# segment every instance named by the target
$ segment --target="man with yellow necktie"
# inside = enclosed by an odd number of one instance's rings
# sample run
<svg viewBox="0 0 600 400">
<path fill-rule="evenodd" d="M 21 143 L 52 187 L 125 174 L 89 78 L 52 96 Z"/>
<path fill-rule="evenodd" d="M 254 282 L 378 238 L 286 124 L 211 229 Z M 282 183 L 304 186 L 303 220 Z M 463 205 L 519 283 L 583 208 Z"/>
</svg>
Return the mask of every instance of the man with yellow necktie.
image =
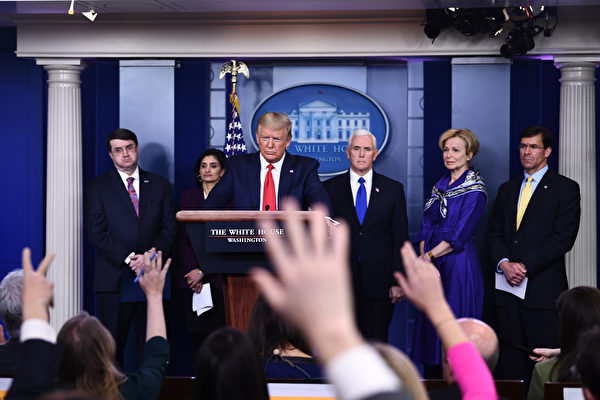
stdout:
<svg viewBox="0 0 600 400">
<path fill-rule="evenodd" d="M 497 319 L 497 332 L 501 342 L 500 359 L 494 375 L 498 379 L 523 379 L 528 387 L 533 365 L 525 350 L 542 347 L 558 348 L 558 315 L 555 304 L 560 293 L 568 288 L 565 266 L 565 254 L 572 248 L 578 232 L 580 216 L 580 193 L 578 183 L 548 169 L 547 160 L 552 150 L 552 133 L 542 126 L 530 126 L 521 132 L 519 148 L 520 160 L 524 170 L 524 175 L 503 184 L 499 189 L 492 217 L 489 234 L 491 259 L 497 274 L 495 296 Z M 519 298 L 513 288 L 521 288 L 523 293 Z"/>
</svg>

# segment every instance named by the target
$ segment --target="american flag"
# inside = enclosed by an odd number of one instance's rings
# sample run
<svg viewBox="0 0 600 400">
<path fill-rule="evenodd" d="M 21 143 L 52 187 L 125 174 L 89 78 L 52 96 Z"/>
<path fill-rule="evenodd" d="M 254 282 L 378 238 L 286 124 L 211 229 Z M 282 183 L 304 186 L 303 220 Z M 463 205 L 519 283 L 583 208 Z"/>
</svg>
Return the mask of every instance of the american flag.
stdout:
<svg viewBox="0 0 600 400">
<path fill-rule="evenodd" d="M 247 153 L 246 145 L 243 136 L 242 125 L 239 116 L 239 103 L 237 93 L 233 93 L 230 95 L 231 117 L 231 121 L 228 126 L 224 148 L 223 150 L 227 157 L 234 155 Z"/>
</svg>

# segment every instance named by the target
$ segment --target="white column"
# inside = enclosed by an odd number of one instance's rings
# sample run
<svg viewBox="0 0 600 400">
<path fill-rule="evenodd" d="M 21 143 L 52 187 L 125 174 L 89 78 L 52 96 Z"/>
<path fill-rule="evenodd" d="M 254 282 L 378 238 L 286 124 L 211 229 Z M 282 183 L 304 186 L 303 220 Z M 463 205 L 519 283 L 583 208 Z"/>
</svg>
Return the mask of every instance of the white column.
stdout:
<svg viewBox="0 0 600 400">
<path fill-rule="evenodd" d="M 595 72 L 598 59 L 571 57 L 555 57 L 555 66 L 561 70 L 559 154 L 559 173 L 572 179 L 579 183 L 581 192 L 581 219 L 579 231 L 574 247 L 566 256 L 567 273 L 570 287 L 583 285 L 596 287 L 597 263 L 596 189 L 595 128 Z"/>
<path fill-rule="evenodd" d="M 47 276 L 54 284 L 54 307 L 50 313 L 51 324 L 58 330 L 64 322 L 81 311 L 82 307 L 81 295 L 82 289 L 82 154 L 80 73 L 83 69 L 80 60 L 56 60 L 38 59 L 37 63 L 43 65 L 48 72 L 47 159 L 46 202 L 46 252 L 55 252 L 56 256 Z"/>
</svg>

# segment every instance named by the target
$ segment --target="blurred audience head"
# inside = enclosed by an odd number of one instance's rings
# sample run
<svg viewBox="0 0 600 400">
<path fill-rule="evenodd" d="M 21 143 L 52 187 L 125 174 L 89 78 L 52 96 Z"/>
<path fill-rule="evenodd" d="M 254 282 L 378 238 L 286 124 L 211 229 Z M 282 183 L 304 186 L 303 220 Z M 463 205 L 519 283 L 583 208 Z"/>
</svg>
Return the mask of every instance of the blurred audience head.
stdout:
<svg viewBox="0 0 600 400">
<path fill-rule="evenodd" d="M 417 370 L 410 358 L 396 348 L 387 344 L 381 343 L 373 343 L 374 346 L 389 366 L 396 374 L 400 379 L 403 385 L 410 393 L 413 400 L 426 400 L 429 398 L 426 391 L 425 387 Z"/>
<path fill-rule="evenodd" d="M 218 165 L 215 172 L 218 177 L 216 181 L 222 176 L 226 168 L 227 163 L 227 159 L 222 150 L 216 149 L 211 148 L 201 153 L 196 162 L 194 168 L 194 177 L 195 183 L 197 187 L 202 187 L 203 178 L 201 169 L 203 162 L 209 164 L 210 164 L 210 161 L 216 161 Z"/>
<path fill-rule="evenodd" d="M 600 292 L 597 288 L 584 286 L 578 286 L 562 293 L 558 298 L 557 305 L 560 320 L 559 325 L 559 339 L 561 352 L 558 357 L 558 361 L 555 366 L 558 370 L 557 378 L 559 382 L 576 380 L 571 371 L 571 367 L 575 364 L 577 345 L 580 333 L 595 327 L 600 326 Z"/>
<path fill-rule="evenodd" d="M 58 390 L 42 395 L 38 400 L 102 400 L 105 398 L 100 396 L 91 394 L 78 390 L 71 390 L 67 391 L 63 390 Z"/>
<path fill-rule="evenodd" d="M 595 327 L 581 334 L 578 346 L 578 352 L 575 367 L 578 376 L 584 389 L 585 400 L 600 400 L 600 327 Z"/>
<path fill-rule="evenodd" d="M 235 400 L 239 399 L 256 400 L 268 400 L 268 391 L 262 363 L 249 338 L 241 331 L 231 328 L 222 328 L 209 335 L 200 348 L 196 357 L 196 393 L 195 398 L 199 400 Z"/>
<path fill-rule="evenodd" d="M 499 356 L 499 342 L 495 332 L 491 327 L 482 321 L 472 318 L 459 318 L 457 322 L 469 340 L 476 348 L 485 362 L 490 372 L 494 372 Z M 446 380 L 450 384 L 455 382 L 455 378 L 444 354 L 443 361 L 443 373 Z"/>
<path fill-rule="evenodd" d="M 310 346 L 299 330 L 291 324 L 274 312 L 265 300 L 262 295 L 259 295 L 255 303 L 252 311 L 248 329 L 248 335 L 255 347 L 258 354 L 262 355 L 266 359 L 272 356 L 275 350 L 282 351 L 295 348 L 309 355 L 313 354 L 312 353 Z"/>
<path fill-rule="evenodd" d="M 63 351 L 58 370 L 58 379 L 63 384 L 72 384 L 78 390 L 111 400 L 121 398 L 118 387 L 125 377 L 114 365 L 115 349 L 115 342 L 108 330 L 102 325 L 98 319 L 84 312 L 67 321 L 63 326 L 57 336 L 57 343 Z"/>
<path fill-rule="evenodd" d="M 18 339 L 22 320 L 22 312 L 21 293 L 23 285 L 24 274 L 22 269 L 17 269 L 6 275 L 0 284 L 0 318 L 4 324 L 11 339 Z"/>
</svg>

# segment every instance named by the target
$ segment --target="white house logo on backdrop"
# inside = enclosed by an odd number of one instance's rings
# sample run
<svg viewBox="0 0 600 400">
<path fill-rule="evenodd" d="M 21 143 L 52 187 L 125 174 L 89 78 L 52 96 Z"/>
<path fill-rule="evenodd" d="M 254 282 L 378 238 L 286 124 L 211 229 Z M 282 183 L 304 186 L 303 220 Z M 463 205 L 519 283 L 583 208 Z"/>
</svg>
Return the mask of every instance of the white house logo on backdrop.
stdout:
<svg viewBox="0 0 600 400">
<path fill-rule="evenodd" d="M 300 105 L 289 114 L 289 117 L 292 122 L 295 139 L 298 143 L 324 142 L 331 143 L 347 142 L 351 133 L 357 129 L 370 129 L 370 112 L 353 112 L 347 113 L 343 110 L 338 109 L 336 104 L 328 103 L 321 100 L 315 100 L 307 104 Z"/>
<path fill-rule="evenodd" d="M 380 153 L 384 150 L 388 136 L 388 122 L 387 117 L 379 105 L 365 94 L 350 88 L 329 84 L 305 84 L 284 89 L 274 93 L 260 103 L 253 114 L 252 123 L 253 134 L 251 138 L 255 141 L 256 120 L 264 113 L 271 111 L 286 113 L 292 122 L 292 142 L 288 150 L 293 154 L 299 154 L 316 158 L 320 163 L 319 174 L 323 176 L 341 173 L 350 167 L 345 154 L 347 142 L 351 133 L 358 129 L 369 129 L 376 137 Z"/>
</svg>

